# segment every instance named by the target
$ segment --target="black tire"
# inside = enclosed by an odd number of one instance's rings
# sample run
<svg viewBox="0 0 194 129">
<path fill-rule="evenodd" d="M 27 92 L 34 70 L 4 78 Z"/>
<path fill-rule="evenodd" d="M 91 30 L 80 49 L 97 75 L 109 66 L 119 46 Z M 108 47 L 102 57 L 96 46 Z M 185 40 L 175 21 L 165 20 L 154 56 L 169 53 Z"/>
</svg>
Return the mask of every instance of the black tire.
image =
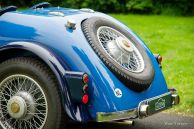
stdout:
<svg viewBox="0 0 194 129">
<path fill-rule="evenodd" d="M 133 90 L 139 92 L 144 90 L 148 88 L 150 85 L 154 77 L 154 69 L 152 63 L 149 58 L 145 50 L 136 39 L 134 36 L 124 29 L 116 24 L 106 19 L 99 17 L 93 17 L 83 21 L 82 26 L 82 30 L 87 40 L 93 49 L 102 60 L 108 67 L 120 80 L 122 82 L 128 87 Z M 145 67 L 143 71 L 139 73 L 137 73 L 131 72 L 122 67 L 114 60 L 109 56 L 103 48 L 99 41 L 97 37 L 97 31 L 99 27 L 104 26 L 105 26 L 110 27 L 118 31 L 132 41 L 135 46 L 139 51 L 143 58 Z"/>
<path fill-rule="evenodd" d="M 29 77 L 36 81 L 40 86 L 46 97 L 47 102 L 48 106 L 48 112 L 47 116 L 46 121 L 42 129 L 64 129 L 67 121 L 67 118 L 62 108 L 61 99 L 59 95 L 58 85 L 57 81 L 55 77 L 49 68 L 42 62 L 36 59 L 25 57 L 20 57 L 16 58 L 10 59 L 0 64 L 0 83 L 6 78 L 17 74 L 24 75 Z"/>
</svg>

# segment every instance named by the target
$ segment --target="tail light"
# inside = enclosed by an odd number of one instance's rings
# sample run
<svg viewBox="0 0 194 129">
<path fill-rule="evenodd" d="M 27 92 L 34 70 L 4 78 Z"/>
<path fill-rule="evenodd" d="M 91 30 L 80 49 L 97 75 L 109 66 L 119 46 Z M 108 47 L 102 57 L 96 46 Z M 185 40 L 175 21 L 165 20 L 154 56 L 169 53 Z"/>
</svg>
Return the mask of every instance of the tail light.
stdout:
<svg viewBox="0 0 194 129">
<path fill-rule="evenodd" d="M 84 94 L 82 98 L 82 103 L 84 104 L 88 104 L 89 100 L 89 97 L 87 93 L 88 88 L 88 84 L 89 80 L 88 74 L 85 73 L 85 75 L 84 73 L 82 79 L 84 84 L 83 89 Z"/>
<path fill-rule="evenodd" d="M 72 101 L 75 103 L 81 103 L 85 105 L 88 104 L 89 101 L 88 88 L 89 77 L 87 73 L 83 72 L 78 72 L 66 71 L 66 77 L 69 88 L 70 93 Z"/>
<path fill-rule="evenodd" d="M 162 61 L 163 59 L 161 55 L 159 54 L 154 54 L 154 56 L 160 66 L 161 69 L 162 67 Z"/>
<path fill-rule="evenodd" d="M 83 81 L 84 83 L 88 83 L 89 79 L 88 74 L 85 73 L 83 76 Z"/>
<path fill-rule="evenodd" d="M 84 104 L 88 104 L 89 100 L 89 97 L 86 93 L 82 98 L 82 103 Z"/>
<path fill-rule="evenodd" d="M 83 91 L 86 92 L 87 92 L 88 88 L 88 85 L 86 83 L 83 87 Z"/>
</svg>

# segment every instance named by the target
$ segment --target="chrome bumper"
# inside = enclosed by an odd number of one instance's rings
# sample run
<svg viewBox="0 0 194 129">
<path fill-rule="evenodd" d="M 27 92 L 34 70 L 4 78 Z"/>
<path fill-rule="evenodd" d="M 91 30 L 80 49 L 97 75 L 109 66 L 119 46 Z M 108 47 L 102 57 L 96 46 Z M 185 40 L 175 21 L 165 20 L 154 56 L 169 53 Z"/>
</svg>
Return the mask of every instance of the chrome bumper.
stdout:
<svg viewBox="0 0 194 129">
<path fill-rule="evenodd" d="M 154 97 L 146 100 L 141 101 L 139 104 L 138 108 L 128 110 L 124 111 L 114 112 L 107 113 L 101 112 L 97 113 L 97 117 L 96 121 L 99 122 L 117 121 L 124 120 L 139 118 L 142 118 L 147 117 L 154 114 L 170 108 L 174 105 L 175 105 L 179 104 L 180 100 L 179 95 L 177 94 L 175 89 L 169 89 L 169 92 L 166 93 L 159 96 Z"/>
</svg>

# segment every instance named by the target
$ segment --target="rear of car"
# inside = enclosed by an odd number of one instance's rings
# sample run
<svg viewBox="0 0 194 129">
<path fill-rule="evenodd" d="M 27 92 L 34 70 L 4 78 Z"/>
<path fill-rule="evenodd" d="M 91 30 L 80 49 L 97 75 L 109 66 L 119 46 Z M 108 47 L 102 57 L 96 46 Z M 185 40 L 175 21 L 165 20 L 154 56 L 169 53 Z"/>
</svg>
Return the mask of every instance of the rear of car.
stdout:
<svg viewBox="0 0 194 129">
<path fill-rule="evenodd" d="M 174 89 L 168 89 L 161 70 L 161 56 L 153 54 L 139 37 L 135 33 L 122 23 L 115 19 L 107 15 L 88 9 L 70 9 L 58 7 L 49 7 L 49 3 L 42 3 L 34 6 L 30 9 L 22 11 L 15 11 L 14 6 L 1 11 L 0 22 L 0 82 L 1 97 L 0 102 L 2 106 L 0 124 L 4 129 L 13 128 L 21 129 L 26 128 L 41 129 L 64 128 L 68 119 L 81 122 L 95 121 L 100 122 L 128 120 L 128 119 L 143 118 L 169 108 L 179 103 L 179 97 Z M 6 121 L 11 118 L 11 122 Z M 31 125 L 36 122 L 35 126 Z"/>
</svg>

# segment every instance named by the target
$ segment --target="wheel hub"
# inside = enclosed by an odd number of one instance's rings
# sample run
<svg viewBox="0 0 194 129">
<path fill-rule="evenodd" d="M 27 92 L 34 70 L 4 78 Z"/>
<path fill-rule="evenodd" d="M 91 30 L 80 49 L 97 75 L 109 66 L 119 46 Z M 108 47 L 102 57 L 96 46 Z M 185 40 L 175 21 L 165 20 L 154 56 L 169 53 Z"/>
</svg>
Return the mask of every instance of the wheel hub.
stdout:
<svg viewBox="0 0 194 129">
<path fill-rule="evenodd" d="M 26 120 L 32 118 L 33 116 L 33 112 L 34 114 L 36 110 L 35 106 L 36 107 L 34 100 L 31 94 L 27 92 L 23 91 L 20 92 L 15 95 L 17 95 L 21 97 L 25 100 L 27 107 L 28 112 L 30 112 L 30 115 L 29 113 L 25 115 L 24 119 Z"/>
<path fill-rule="evenodd" d="M 20 110 L 20 105 L 18 103 L 14 102 L 11 104 L 11 111 L 14 113 L 18 113 Z"/>
<path fill-rule="evenodd" d="M 18 93 L 15 96 L 11 97 L 12 98 L 8 101 L 7 106 L 7 110 L 10 116 L 16 119 L 29 119 L 34 115 L 30 115 L 35 112 L 35 106 L 34 101 L 32 97 L 29 93 L 23 91 Z M 30 113 L 31 114 L 27 114 L 27 109 Z"/>
<path fill-rule="evenodd" d="M 133 50 L 133 45 L 130 41 L 125 39 L 121 37 L 117 37 L 119 38 L 116 38 L 116 42 L 120 49 L 124 50 L 128 52 L 133 52 L 134 48 Z"/>
<path fill-rule="evenodd" d="M 25 101 L 22 97 L 18 96 L 13 96 L 8 102 L 7 106 L 7 110 L 10 116 L 16 119 L 20 119 L 24 117 L 27 111 L 27 105 Z"/>
</svg>

